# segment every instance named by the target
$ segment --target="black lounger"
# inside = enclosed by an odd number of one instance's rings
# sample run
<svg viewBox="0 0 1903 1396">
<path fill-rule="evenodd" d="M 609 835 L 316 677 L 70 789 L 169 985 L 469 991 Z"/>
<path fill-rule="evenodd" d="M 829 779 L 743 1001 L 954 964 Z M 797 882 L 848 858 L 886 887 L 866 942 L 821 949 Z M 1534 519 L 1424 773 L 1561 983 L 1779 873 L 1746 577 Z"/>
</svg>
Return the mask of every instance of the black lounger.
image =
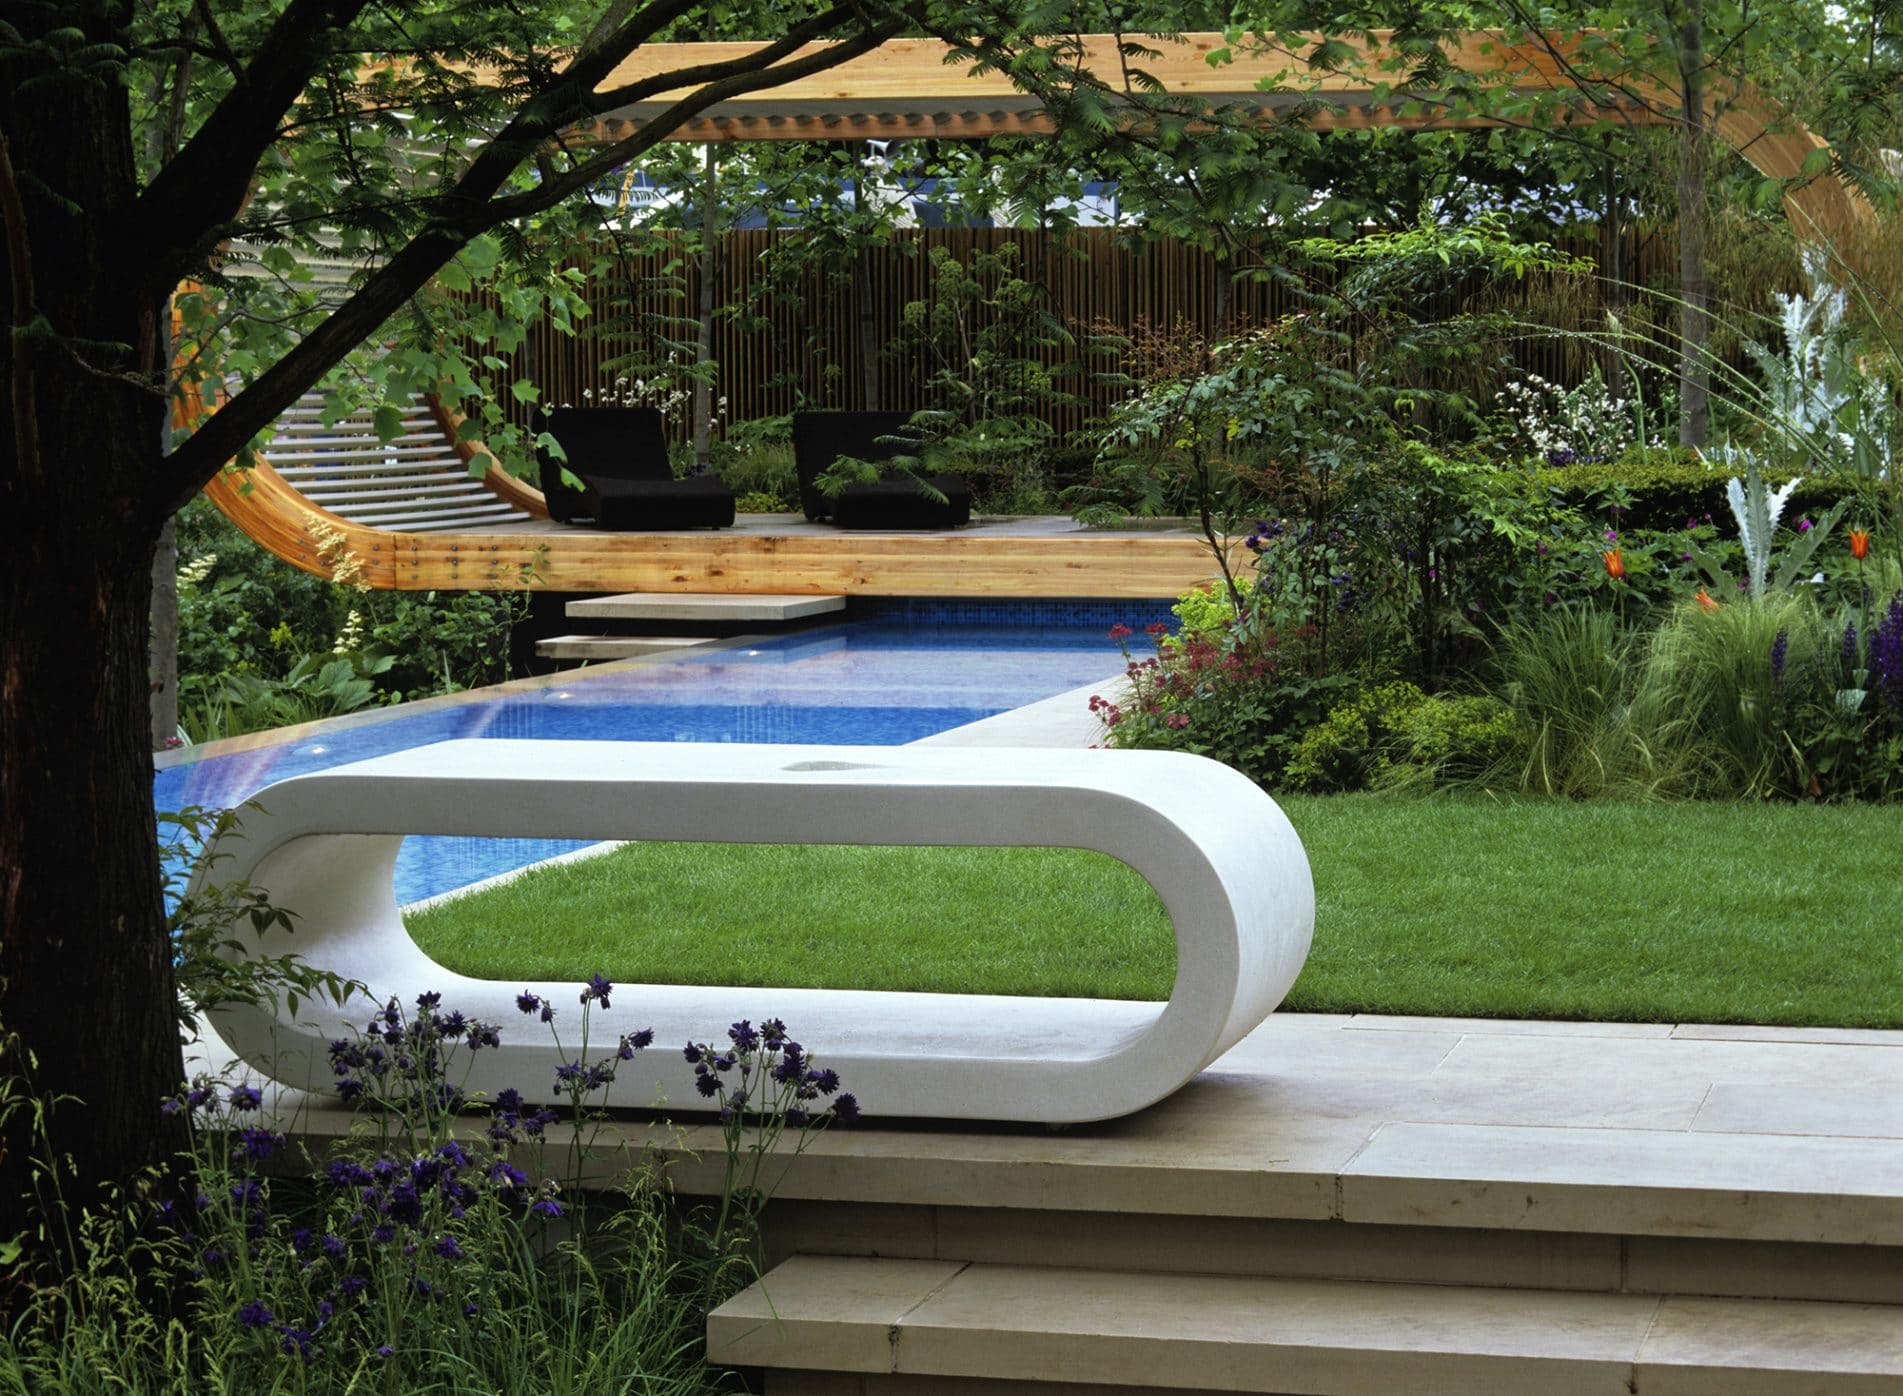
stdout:
<svg viewBox="0 0 1903 1396">
<path fill-rule="evenodd" d="M 583 483 L 580 490 L 562 480 L 561 463 L 538 449 L 540 482 L 552 519 L 612 530 L 671 530 L 732 525 L 735 517 L 735 495 L 713 474 L 676 479 L 670 467 L 663 420 L 659 410 L 642 406 L 549 409 L 542 428 L 560 442 L 567 456 L 567 471 Z"/>
<path fill-rule="evenodd" d="M 909 476 L 850 486 L 835 496 L 827 496 L 815 485 L 818 475 L 843 455 L 872 463 L 915 453 L 908 412 L 796 412 L 792 419 L 792 438 L 802 506 L 808 519 L 831 518 L 839 527 L 870 529 L 930 529 L 956 527 L 970 522 L 972 498 L 969 487 L 955 475 L 939 474 L 926 477 L 947 498 L 942 502 L 927 497 Z"/>
</svg>

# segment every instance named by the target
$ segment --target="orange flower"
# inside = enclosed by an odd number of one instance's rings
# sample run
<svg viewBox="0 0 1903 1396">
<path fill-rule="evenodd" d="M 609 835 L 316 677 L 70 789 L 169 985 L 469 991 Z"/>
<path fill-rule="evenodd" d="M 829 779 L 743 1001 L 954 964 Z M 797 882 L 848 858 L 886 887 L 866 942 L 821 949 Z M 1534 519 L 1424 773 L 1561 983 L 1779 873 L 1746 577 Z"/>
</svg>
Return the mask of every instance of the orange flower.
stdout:
<svg viewBox="0 0 1903 1396">
<path fill-rule="evenodd" d="M 1603 558 L 1607 574 L 1615 580 L 1623 579 L 1625 575 L 1625 570 L 1620 551 L 1616 549 L 1604 551 Z"/>
<path fill-rule="evenodd" d="M 1721 609 L 1721 603 L 1712 597 L 1704 587 L 1700 587 L 1695 598 L 1696 603 L 1704 610 L 1710 612 L 1716 612 Z"/>
<path fill-rule="evenodd" d="M 1849 537 L 1851 552 L 1854 559 L 1861 561 L 1867 557 L 1869 549 L 1869 534 L 1867 530 L 1852 528 L 1849 532 Z"/>
</svg>

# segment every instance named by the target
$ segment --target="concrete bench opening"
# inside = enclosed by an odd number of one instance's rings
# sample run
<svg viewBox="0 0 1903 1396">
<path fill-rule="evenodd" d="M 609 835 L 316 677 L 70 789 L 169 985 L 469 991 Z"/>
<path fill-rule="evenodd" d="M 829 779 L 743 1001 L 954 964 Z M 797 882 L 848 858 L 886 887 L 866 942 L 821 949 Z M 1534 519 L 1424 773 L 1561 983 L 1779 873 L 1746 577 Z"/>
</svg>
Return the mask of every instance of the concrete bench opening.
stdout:
<svg viewBox="0 0 1903 1396">
<path fill-rule="evenodd" d="M 1306 855 L 1279 807 L 1243 776 L 1214 762 L 1177 753 L 468 740 L 442 743 L 282 782 L 263 791 L 227 844 L 219 877 L 248 879 L 300 918 L 296 949 L 309 961 L 403 999 L 439 991 L 446 1006 L 506 1028 L 502 1047 L 473 1057 L 468 1089 L 552 1100 L 559 1049 L 514 1012 L 517 991 L 573 1002 L 574 984 L 486 980 L 455 974 L 423 953 L 405 930 L 391 877 L 406 834 L 917 846 L 1074 847 L 1127 862 L 1153 886 L 1176 932 L 1177 976 L 1168 1002 L 807 988 L 626 984 L 591 1027 L 596 1044 L 651 1026 L 661 1047 L 632 1068 L 614 1103 L 694 1108 L 691 1070 L 675 1048 L 745 1018 L 777 1017 L 842 1077 L 869 1115 L 1065 1123 L 1114 1118 L 1163 1099 L 1263 1021 L 1293 984 L 1309 948 L 1315 903 Z M 360 1006 L 305 1005 L 299 1016 L 236 1005 L 216 1013 L 212 1023 L 239 1056 L 286 1085 L 324 1089 L 327 1044 L 364 1016 Z"/>
</svg>

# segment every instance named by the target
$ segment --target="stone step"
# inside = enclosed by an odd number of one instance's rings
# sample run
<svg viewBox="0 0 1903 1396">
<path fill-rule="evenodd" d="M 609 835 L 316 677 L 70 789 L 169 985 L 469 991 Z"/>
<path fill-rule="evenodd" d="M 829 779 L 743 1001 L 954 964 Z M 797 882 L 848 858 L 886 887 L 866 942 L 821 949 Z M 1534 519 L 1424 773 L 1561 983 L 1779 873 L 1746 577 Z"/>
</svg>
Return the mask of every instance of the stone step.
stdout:
<svg viewBox="0 0 1903 1396">
<path fill-rule="evenodd" d="M 656 621 L 786 621 L 845 609 L 844 595 L 710 594 L 684 593 L 633 593 L 568 601 L 565 614 L 574 619 Z"/>
<path fill-rule="evenodd" d="M 1159 1393 L 1294 1392 L 1366 1396 L 1538 1391 L 1542 1396 L 1755 1395 L 1813 1392 L 1865 1396 L 1903 1391 L 1903 1308 L 1887 1306 L 1110 1271 L 803 1255 L 784 1262 L 708 1317 L 709 1358 L 719 1363 L 767 1369 L 769 1396 L 922 1396 L 958 1390 L 1071 1393 L 1101 1389 Z M 960 1382 L 1008 1383 L 968 1389 Z"/>
<path fill-rule="evenodd" d="M 1190 1272 L 1298 1280 L 1331 1280 L 1609 1293 L 1830 1301 L 1903 1306 L 1903 1250 L 1893 1246 L 1736 1240 L 1715 1236 L 1651 1236 L 1432 1225 L 1401 1225 L 1268 1217 L 1175 1215 L 1154 1211 L 1070 1211 L 1060 1206 L 920 1206 L 796 1200 L 780 1194 L 763 1213 L 765 1255 L 770 1264 L 802 1253 L 1157 1273 Z M 1152 1185 L 1159 1201 L 1173 1200 L 1177 1190 L 1159 1177 Z M 912 1159 L 918 1172 L 931 1165 Z"/>
<path fill-rule="evenodd" d="M 633 637 L 590 635 L 570 635 L 542 639 L 535 644 L 536 653 L 545 657 L 560 659 L 607 660 L 635 657 L 677 649 L 714 643 L 713 637 Z"/>
</svg>

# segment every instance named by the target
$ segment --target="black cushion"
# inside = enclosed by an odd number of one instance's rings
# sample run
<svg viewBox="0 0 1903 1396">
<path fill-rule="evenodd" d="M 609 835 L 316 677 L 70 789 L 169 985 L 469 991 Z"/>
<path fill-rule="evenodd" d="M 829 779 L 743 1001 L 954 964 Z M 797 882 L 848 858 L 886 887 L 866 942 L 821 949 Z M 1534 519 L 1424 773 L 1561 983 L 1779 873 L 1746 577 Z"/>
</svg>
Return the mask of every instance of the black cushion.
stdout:
<svg viewBox="0 0 1903 1396">
<path fill-rule="evenodd" d="M 816 477 L 841 456 L 875 462 L 916 454 L 920 443 L 907 412 L 855 412 L 797 412 L 792 418 L 792 438 L 802 506 L 809 520 L 830 517 L 842 527 L 912 529 L 954 527 L 969 522 L 972 501 L 968 487 L 954 475 L 933 475 L 932 484 L 948 497 L 944 503 L 925 497 L 909 477 L 850 486 L 832 498 L 818 490 Z"/>
<path fill-rule="evenodd" d="M 660 531 L 701 527 L 720 528 L 733 524 L 736 514 L 735 496 L 716 476 L 705 475 L 662 481 L 626 481 L 603 477 L 590 480 L 587 495 L 590 514 L 597 527 L 616 531 L 645 530 Z"/>
<path fill-rule="evenodd" d="M 538 467 L 551 518 L 566 522 L 592 522 L 595 527 L 617 530 L 660 530 L 729 526 L 735 518 L 734 495 L 716 476 L 699 476 L 675 479 L 669 461 L 664 422 L 658 409 L 646 407 L 551 408 L 540 426 L 561 444 L 567 456 L 567 471 L 583 483 L 579 490 L 562 479 L 561 462 L 538 450 Z"/>
<path fill-rule="evenodd" d="M 850 486 L 831 501 L 835 525 L 850 529 L 930 529 L 962 526 L 970 521 L 972 502 L 970 488 L 956 476 L 936 475 L 925 478 L 946 496 L 944 503 L 925 496 L 910 477 Z"/>
</svg>

